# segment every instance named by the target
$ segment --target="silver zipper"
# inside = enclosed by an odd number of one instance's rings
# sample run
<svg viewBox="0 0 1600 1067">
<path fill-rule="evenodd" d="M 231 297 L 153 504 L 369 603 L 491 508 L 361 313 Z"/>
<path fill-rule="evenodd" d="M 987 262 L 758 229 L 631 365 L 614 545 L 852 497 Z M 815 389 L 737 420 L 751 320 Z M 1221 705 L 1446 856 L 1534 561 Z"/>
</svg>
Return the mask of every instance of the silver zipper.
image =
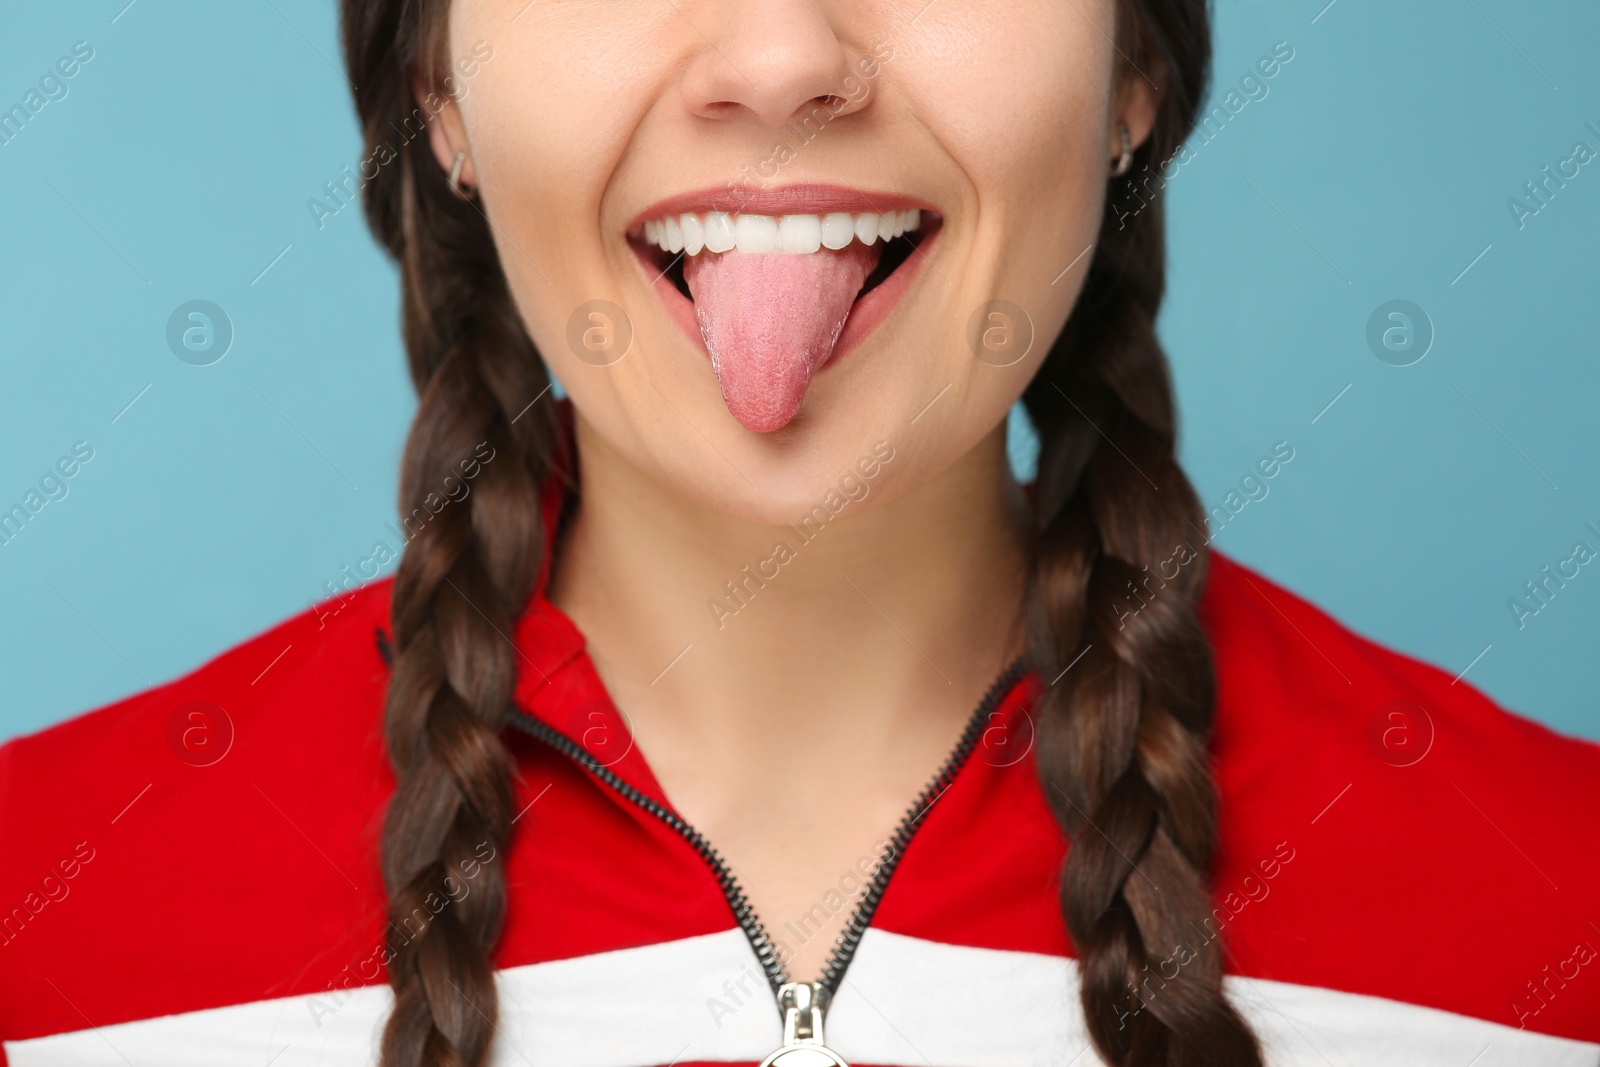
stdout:
<svg viewBox="0 0 1600 1067">
<path fill-rule="evenodd" d="M 828 991 L 819 983 L 801 983 L 789 982 L 780 987 L 777 994 L 779 1008 L 784 1018 L 783 1045 L 761 1061 L 760 1067 L 849 1067 L 845 1060 L 825 1045 L 824 1020 Z"/>
</svg>

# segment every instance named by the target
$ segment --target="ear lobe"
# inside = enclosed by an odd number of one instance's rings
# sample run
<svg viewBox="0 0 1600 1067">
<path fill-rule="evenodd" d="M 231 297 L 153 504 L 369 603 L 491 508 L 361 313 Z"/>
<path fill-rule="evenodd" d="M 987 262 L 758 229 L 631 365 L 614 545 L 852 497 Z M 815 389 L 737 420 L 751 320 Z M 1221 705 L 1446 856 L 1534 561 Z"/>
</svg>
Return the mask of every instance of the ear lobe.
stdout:
<svg viewBox="0 0 1600 1067">
<path fill-rule="evenodd" d="M 1165 93 L 1162 87 L 1166 74 L 1165 64 L 1157 57 L 1152 57 L 1144 65 L 1142 70 L 1127 68 L 1121 80 L 1116 97 L 1116 120 L 1112 124 L 1113 135 L 1118 121 L 1127 125 L 1134 148 L 1142 146 L 1152 131 Z M 1120 145 L 1113 145 L 1111 154 L 1114 158 L 1120 151 Z"/>
<path fill-rule="evenodd" d="M 469 145 L 459 109 L 452 98 L 433 89 L 423 82 L 418 81 L 413 83 L 413 94 L 419 111 L 427 117 L 429 144 L 437 163 L 445 174 L 449 174 L 458 151 L 466 153 L 460 180 L 464 186 L 476 186 L 476 177 Z"/>
</svg>

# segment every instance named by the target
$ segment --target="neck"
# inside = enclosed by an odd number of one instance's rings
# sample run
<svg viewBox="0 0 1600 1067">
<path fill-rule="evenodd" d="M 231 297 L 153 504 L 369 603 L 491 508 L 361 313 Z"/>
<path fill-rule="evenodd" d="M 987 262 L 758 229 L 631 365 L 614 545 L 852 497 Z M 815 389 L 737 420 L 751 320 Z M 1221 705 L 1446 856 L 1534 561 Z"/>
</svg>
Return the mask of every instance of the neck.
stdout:
<svg viewBox="0 0 1600 1067">
<path fill-rule="evenodd" d="M 846 730 L 868 744 L 927 719 L 926 708 L 951 709 L 933 720 L 940 726 L 965 713 L 1024 644 L 1019 620 L 1026 562 L 1027 502 L 1006 461 L 1004 423 L 936 477 L 892 499 L 873 500 L 873 487 L 820 522 L 796 516 L 787 526 L 758 524 L 697 504 L 652 479 L 612 449 L 574 412 L 582 493 L 557 558 L 550 595 L 588 637 L 589 653 L 615 700 L 646 733 L 660 725 L 719 746 L 766 742 L 803 722 L 808 731 Z"/>
</svg>

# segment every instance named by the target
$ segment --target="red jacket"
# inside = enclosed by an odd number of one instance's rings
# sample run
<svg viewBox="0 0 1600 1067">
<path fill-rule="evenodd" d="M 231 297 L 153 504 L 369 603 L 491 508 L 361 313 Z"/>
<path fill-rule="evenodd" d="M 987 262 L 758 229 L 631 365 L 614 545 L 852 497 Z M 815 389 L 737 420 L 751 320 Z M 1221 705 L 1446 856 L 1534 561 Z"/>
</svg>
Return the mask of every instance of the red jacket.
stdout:
<svg viewBox="0 0 1600 1067">
<path fill-rule="evenodd" d="M 1359 637 L 1287 590 L 1214 552 L 1202 609 L 1220 677 L 1212 750 L 1222 813 L 1213 916 L 1225 947 L 1229 988 L 1276 1064 L 1600 1064 L 1600 749 L 1505 712 L 1464 682 Z M 380 581 L 286 621 L 184 677 L 0 747 L 0 1039 L 10 1063 L 289 1065 L 372 1062 L 388 996 L 382 964 L 386 912 L 376 858 L 381 815 L 392 784 L 381 732 L 390 582 Z M 494 1062 L 599 1067 L 757 1061 L 779 1045 L 781 1022 L 758 953 L 692 830 L 681 826 L 602 686 L 576 626 L 543 596 L 543 578 L 514 635 L 523 658 L 515 699 L 526 719 L 505 735 L 517 762 L 518 821 L 504 855 L 484 845 L 482 860 L 507 864 L 510 913 L 498 953 L 503 1009 Z M 1092 1064 L 1057 902 L 1058 869 L 1067 845 L 1047 809 L 1030 757 L 1032 676 L 998 686 L 912 834 L 865 858 L 818 907 L 834 913 L 870 878 L 892 870 L 827 1011 L 827 1043 L 854 1065 Z M 806 936 L 804 919 L 771 918 L 770 936 Z M 543 504 L 550 527 L 562 501 L 554 479 Z"/>
</svg>

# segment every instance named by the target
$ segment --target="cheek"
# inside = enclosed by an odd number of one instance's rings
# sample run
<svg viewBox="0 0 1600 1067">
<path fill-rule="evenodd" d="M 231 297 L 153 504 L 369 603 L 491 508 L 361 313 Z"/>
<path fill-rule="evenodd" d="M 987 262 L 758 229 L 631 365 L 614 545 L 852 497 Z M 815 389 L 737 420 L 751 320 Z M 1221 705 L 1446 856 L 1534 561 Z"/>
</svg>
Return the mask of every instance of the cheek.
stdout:
<svg viewBox="0 0 1600 1067">
<path fill-rule="evenodd" d="M 1075 0 L 1069 3 L 935 6 L 928 14 L 947 9 L 946 19 L 916 43 L 900 75 L 943 146 L 971 182 L 979 224 L 986 233 L 1004 235 L 1008 259 L 1047 248 L 1052 259 L 1061 253 L 1060 243 L 1096 229 L 1108 164 L 1106 148 L 1114 48 L 1097 26 L 1112 34 L 1111 0 Z"/>
<path fill-rule="evenodd" d="M 661 18 L 676 18 L 670 6 L 619 2 L 598 17 L 593 5 L 533 5 L 512 25 L 505 25 L 526 0 L 503 10 L 504 4 L 458 4 L 452 15 L 452 41 L 491 40 L 495 57 L 483 66 L 461 108 L 477 171 L 481 205 L 491 222 L 501 265 L 535 342 L 556 357 L 564 351 L 567 320 L 580 303 L 616 298 L 600 229 L 602 197 L 637 127 L 657 98 L 670 60 L 659 47 Z"/>
<path fill-rule="evenodd" d="M 930 23 L 896 60 L 899 87 L 970 184 L 965 224 L 955 234 L 963 260 L 959 295 L 949 305 L 951 337 L 991 301 L 1004 300 L 1023 309 L 1034 338 L 1028 357 L 1015 366 L 999 369 L 977 363 L 965 339 L 948 351 L 953 371 L 968 374 L 975 416 L 998 419 L 1036 371 L 1072 308 L 1093 253 L 1078 258 L 1097 238 L 1107 187 L 1111 86 L 1117 54 L 1108 37 L 1114 34 L 1111 0 L 1037 4 L 1012 1 L 998 4 L 934 5 L 917 24 Z"/>
<path fill-rule="evenodd" d="M 911 41 L 905 63 L 897 70 L 914 109 L 925 116 L 942 146 L 969 177 L 987 226 L 997 215 L 1007 226 L 1026 215 L 1025 230 L 1045 221 L 1059 234 L 1063 218 L 1081 225 L 1092 213 L 1081 194 L 1103 185 L 1114 48 L 1097 26 L 1113 34 L 1110 0 L 1074 0 L 1068 3 L 1009 3 L 935 6 L 926 17 L 945 9 L 948 17 Z"/>
</svg>

